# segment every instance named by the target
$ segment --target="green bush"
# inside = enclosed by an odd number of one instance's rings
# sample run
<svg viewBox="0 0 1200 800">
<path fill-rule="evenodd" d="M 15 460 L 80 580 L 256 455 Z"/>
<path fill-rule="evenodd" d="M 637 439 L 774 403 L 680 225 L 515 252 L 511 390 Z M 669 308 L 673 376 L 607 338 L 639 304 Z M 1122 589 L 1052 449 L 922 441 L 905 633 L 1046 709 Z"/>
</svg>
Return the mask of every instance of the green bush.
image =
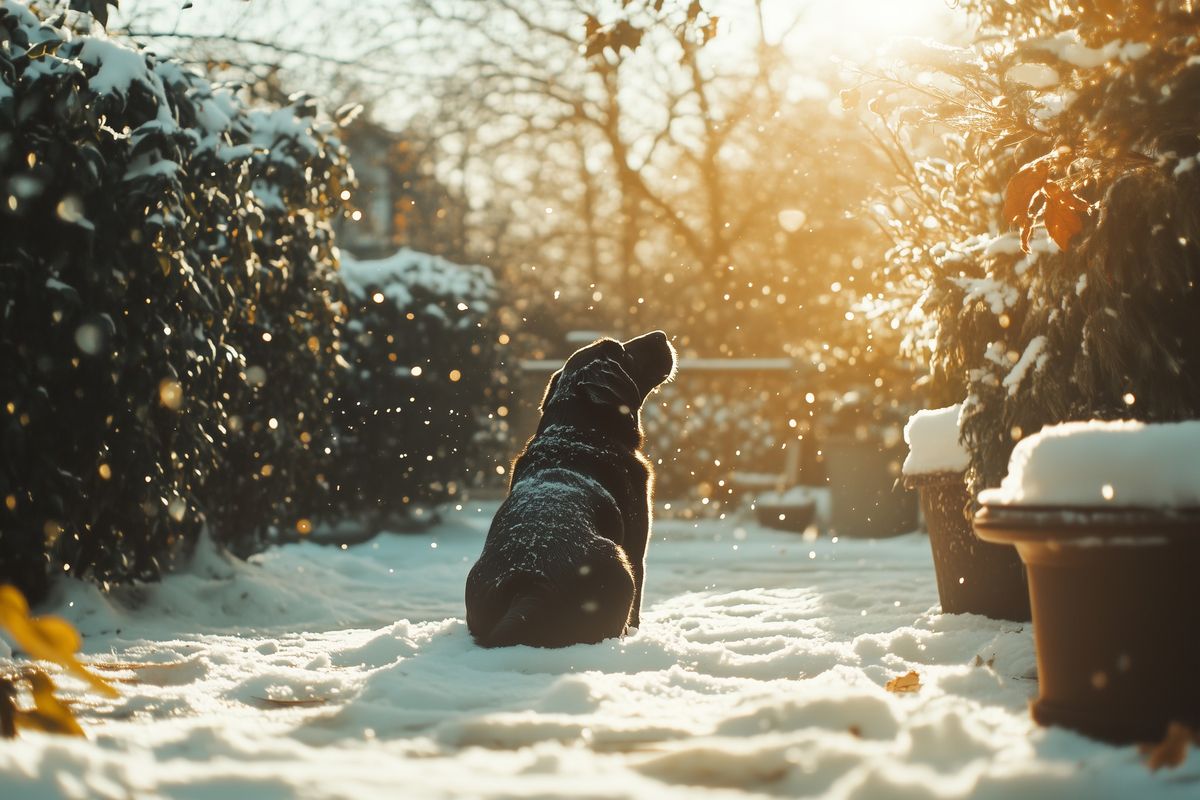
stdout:
<svg viewBox="0 0 1200 800">
<path fill-rule="evenodd" d="M 328 388 L 333 385 L 337 297 L 328 220 L 340 209 L 346 159 L 328 124 L 306 102 L 280 111 L 251 111 L 234 94 L 163 60 L 100 36 L 75 35 L 39 19 L 22 4 L 7 1 L 0 9 L 0 299 L 0 499 L 0 581 L 14 582 L 35 599 L 51 574 L 64 572 L 102 582 L 156 577 L 183 556 L 208 522 L 222 541 L 243 550 L 252 548 L 269 525 L 308 510 L 287 511 L 288 498 L 319 498 L 315 449 L 327 446 Z"/>
</svg>

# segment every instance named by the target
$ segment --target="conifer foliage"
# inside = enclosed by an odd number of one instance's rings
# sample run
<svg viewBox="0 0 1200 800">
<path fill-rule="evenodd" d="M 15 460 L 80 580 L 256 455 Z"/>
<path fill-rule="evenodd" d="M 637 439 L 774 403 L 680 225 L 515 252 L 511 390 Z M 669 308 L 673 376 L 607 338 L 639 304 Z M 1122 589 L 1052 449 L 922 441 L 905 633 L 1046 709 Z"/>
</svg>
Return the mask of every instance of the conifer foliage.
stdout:
<svg viewBox="0 0 1200 800">
<path fill-rule="evenodd" d="M 979 24 L 973 42 L 965 48 L 916 47 L 903 66 L 870 71 L 857 93 L 873 96 L 883 144 L 897 168 L 899 188 L 876 210 L 894 242 L 880 275 L 895 298 L 913 299 L 916 310 L 904 317 L 909 351 L 925 360 L 945 401 L 966 398 L 962 433 L 973 455 L 971 477 L 976 488 L 999 483 L 1015 442 L 1049 423 L 1082 418 L 1186 419 L 1200 416 L 1200 213 L 1200 37 L 1200 12 L 1190 0 L 1087 1 L 969 0 L 962 4 Z M 952 129 L 932 156 L 922 157 L 922 133 Z"/>
</svg>

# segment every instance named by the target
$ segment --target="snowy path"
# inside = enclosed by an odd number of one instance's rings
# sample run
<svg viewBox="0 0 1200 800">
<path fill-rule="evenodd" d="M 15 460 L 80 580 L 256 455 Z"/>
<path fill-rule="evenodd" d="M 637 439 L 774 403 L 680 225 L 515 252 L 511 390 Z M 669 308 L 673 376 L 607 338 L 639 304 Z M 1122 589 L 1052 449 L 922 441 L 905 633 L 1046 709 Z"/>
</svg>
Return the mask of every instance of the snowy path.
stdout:
<svg viewBox="0 0 1200 800">
<path fill-rule="evenodd" d="M 273 798 L 279 797 L 704 798 L 764 796 L 893 797 L 1196 797 L 1200 792 L 1200 757 L 1173 771 L 1149 774 L 1133 748 L 1109 748 L 1062 731 L 1039 730 L 1030 722 L 1025 703 L 1035 690 L 1032 642 L 1027 626 L 938 614 L 928 543 L 916 534 L 887 542 L 812 540 L 734 522 L 659 522 L 651 550 L 644 627 L 625 641 L 546 652 L 522 647 L 486 652 L 473 646 L 462 621 L 461 588 L 488 522 L 487 510 L 455 513 L 430 537 L 387 536 L 343 551 L 306 544 L 272 550 L 245 566 L 204 553 L 190 571 L 124 597 L 142 605 L 133 613 L 78 585 L 64 585 L 57 605 L 85 632 L 87 652 L 130 667 L 112 674 L 127 679 L 116 702 L 76 696 L 89 741 L 31 735 L 0 745 L 0 797 Z M 917 694 L 889 695 L 881 685 L 910 669 L 919 671 L 924 686 Z"/>
</svg>

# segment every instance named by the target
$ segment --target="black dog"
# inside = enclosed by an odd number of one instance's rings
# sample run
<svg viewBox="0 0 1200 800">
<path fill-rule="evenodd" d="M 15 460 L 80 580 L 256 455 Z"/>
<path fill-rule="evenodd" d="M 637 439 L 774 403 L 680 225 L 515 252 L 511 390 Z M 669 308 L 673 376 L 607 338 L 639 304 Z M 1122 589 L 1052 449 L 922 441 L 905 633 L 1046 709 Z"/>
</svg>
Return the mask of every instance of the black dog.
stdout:
<svg viewBox="0 0 1200 800">
<path fill-rule="evenodd" d="M 466 587 L 467 626 L 477 642 L 486 648 L 518 644 L 556 648 L 619 636 L 639 624 L 646 554 L 651 522 L 652 467 L 640 451 L 642 440 L 639 413 L 646 396 L 675 372 L 675 354 L 664 333 L 656 331 L 623 343 L 604 338 L 575 352 L 550 380 L 542 401 L 540 426 L 513 465 L 509 494 L 493 519 L 482 554 L 468 576 Z"/>
</svg>

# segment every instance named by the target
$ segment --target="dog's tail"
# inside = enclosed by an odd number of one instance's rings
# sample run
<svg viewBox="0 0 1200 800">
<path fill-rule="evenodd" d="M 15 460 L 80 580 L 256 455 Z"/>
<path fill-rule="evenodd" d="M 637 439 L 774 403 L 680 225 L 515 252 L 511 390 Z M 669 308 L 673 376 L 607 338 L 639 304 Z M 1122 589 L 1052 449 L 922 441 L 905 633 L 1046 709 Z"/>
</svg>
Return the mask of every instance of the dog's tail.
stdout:
<svg viewBox="0 0 1200 800">
<path fill-rule="evenodd" d="M 587 566 L 566 568 L 569 573 L 557 581 L 544 576 L 516 575 L 510 577 L 487 598 L 489 602 L 468 602 L 468 626 L 477 643 L 484 647 L 501 647 L 519 645 L 553 648 L 582 643 L 594 643 L 623 634 L 628 623 L 634 594 L 634 582 L 628 562 L 616 546 L 608 541 L 607 556 Z M 495 615 L 472 613 L 473 609 L 495 609 Z"/>
<path fill-rule="evenodd" d="M 544 599 L 535 594 L 527 594 L 513 599 L 507 610 L 489 631 L 476 635 L 476 640 L 482 647 L 503 647 L 524 644 L 534 644 L 544 638 L 546 632 L 554 629 L 550 621 L 545 619 L 547 606 Z"/>
</svg>

